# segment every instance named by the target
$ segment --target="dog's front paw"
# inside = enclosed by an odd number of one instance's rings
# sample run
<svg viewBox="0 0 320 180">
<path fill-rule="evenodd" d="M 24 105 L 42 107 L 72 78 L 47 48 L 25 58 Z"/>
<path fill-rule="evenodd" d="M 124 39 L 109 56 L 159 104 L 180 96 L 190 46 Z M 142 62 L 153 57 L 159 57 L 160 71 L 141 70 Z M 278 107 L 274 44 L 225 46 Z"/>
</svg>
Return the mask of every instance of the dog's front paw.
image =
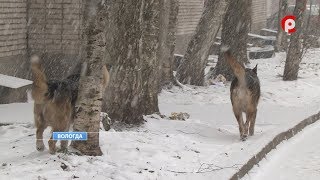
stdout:
<svg viewBox="0 0 320 180">
<path fill-rule="evenodd" d="M 56 149 L 49 149 L 49 153 L 53 155 L 56 153 Z"/>
<path fill-rule="evenodd" d="M 56 151 L 59 153 L 61 153 L 68 154 L 69 152 L 67 148 L 61 148 Z"/>
<path fill-rule="evenodd" d="M 249 135 L 252 136 L 254 135 L 254 130 L 255 129 L 251 128 L 249 130 Z"/>
<path fill-rule="evenodd" d="M 244 134 L 243 135 L 242 134 L 240 138 L 241 140 L 242 141 L 246 141 L 248 136 L 249 135 Z"/>
<path fill-rule="evenodd" d="M 38 151 L 43 151 L 45 147 L 43 142 L 38 142 L 37 140 L 36 145 L 37 152 Z"/>
<path fill-rule="evenodd" d="M 57 149 L 56 150 L 55 142 L 49 140 L 49 153 L 51 154 L 55 154 Z"/>
</svg>

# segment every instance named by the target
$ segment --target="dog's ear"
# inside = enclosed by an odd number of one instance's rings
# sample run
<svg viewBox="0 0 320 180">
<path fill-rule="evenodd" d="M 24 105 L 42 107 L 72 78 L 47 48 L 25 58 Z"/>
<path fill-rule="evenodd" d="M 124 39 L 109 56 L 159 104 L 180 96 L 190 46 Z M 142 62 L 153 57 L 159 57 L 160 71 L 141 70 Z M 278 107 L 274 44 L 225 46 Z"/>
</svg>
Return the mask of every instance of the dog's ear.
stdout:
<svg viewBox="0 0 320 180">
<path fill-rule="evenodd" d="M 106 65 L 105 64 L 102 68 L 103 78 L 103 82 L 102 86 L 103 84 L 103 88 L 104 90 L 107 86 L 109 82 L 109 77 L 110 79 L 109 75 L 110 76 Z"/>
<path fill-rule="evenodd" d="M 88 66 L 87 62 L 83 62 L 81 65 L 81 69 L 80 74 L 81 77 L 86 76 L 88 71 Z"/>
<path fill-rule="evenodd" d="M 258 64 L 251 70 L 256 74 L 257 74 L 257 68 Z"/>
<path fill-rule="evenodd" d="M 108 71 L 110 71 L 112 67 L 112 65 L 110 64 L 105 64 L 106 67 Z"/>
</svg>

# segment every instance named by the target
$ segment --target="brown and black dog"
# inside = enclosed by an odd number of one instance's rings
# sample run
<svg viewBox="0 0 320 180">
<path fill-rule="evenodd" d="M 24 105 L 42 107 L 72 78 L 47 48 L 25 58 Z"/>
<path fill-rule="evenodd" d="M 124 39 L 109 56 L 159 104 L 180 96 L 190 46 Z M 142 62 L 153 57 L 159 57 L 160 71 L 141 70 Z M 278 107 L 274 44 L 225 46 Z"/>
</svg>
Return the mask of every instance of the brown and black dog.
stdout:
<svg viewBox="0 0 320 180">
<path fill-rule="evenodd" d="M 80 75 L 81 68 L 81 64 L 78 65 L 76 69 L 78 69 L 75 73 L 62 80 L 47 80 L 46 76 L 44 72 L 38 56 L 35 55 L 31 57 L 31 68 L 33 76 L 32 96 L 34 100 L 34 118 L 36 129 L 36 148 L 39 152 L 44 150 L 43 135 L 44 130 L 49 126 L 52 126 L 52 131 L 56 131 L 61 132 L 69 131 L 70 125 L 73 122 L 75 105 L 77 99 Z M 103 68 L 103 88 L 105 88 L 108 82 L 109 78 L 109 74 L 105 65 Z M 49 141 L 48 140 L 50 154 L 54 154 L 56 151 L 56 141 L 52 140 L 52 135 Z M 68 143 L 68 141 L 61 141 L 61 150 L 66 150 Z"/>
<path fill-rule="evenodd" d="M 241 140 L 246 140 L 249 130 L 249 134 L 251 137 L 254 133 L 254 128 L 256 119 L 257 109 L 258 104 L 260 97 L 260 84 L 259 79 L 257 75 L 257 64 L 254 69 L 244 68 L 232 55 L 230 49 L 225 48 L 224 55 L 227 62 L 231 68 L 235 76 L 235 77 L 231 84 L 230 91 L 230 96 L 233 108 L 233 111 L 239 125 L 240 136 Z M 244 124 L 242 113 L 244 112 L 246 115 L 246 121 Z"/>
</svg>

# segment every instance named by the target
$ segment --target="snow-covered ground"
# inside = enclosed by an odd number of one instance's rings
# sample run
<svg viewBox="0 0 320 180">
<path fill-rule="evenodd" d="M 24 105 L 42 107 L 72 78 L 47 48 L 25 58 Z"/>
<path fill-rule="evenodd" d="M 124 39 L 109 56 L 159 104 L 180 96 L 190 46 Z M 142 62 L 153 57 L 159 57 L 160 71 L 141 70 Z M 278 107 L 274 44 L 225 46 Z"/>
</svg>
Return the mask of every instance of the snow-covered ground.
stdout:
<svg viewBox="0 0 320 180">
<path fill-rule="evenodd" d="M 316 123 L 307 127 L 301 132 L 291 139 L 282 143 L 274 150 L 268 154 L 266 158 L 259 163 L 259 167 L 255 166 L 251 172 L 242 179 L 246 180 L 268 180 L 272 179 L 283 180 L 300 180 L 304 179 L 311 180 L 320 180 L 320 143 L 318 143 L 317 138 L 320 137 L 320 122 L 316 122 Z"/>
<path fill-rule="evenodd" d="M 91 157 L 60 154 L 50 155 L 47 150 L 38 153 L 35 148 L 35 130 L 33 126 L 32 103 L 0 105 L 0 122 L 14 122 L 14 125 L 0 126 L 0 179 L 70 179 L 80 177 L 77 179 L 114 179 L 118 180 L 131 179 L 135 180 L 144 179 L 211 179 L 227 179 L 274 137 L 275 135 L 292 127 L 300 121 L 320 110 L 320 65 L 319 61 L 320 49 L 310 51 L 305 57 L 301 65 L 300 79 L 293 82 L 283 82 L 279 76 L 283 71 L 285 57 L 284 53 L 277 54 L 273 59 L 263 59 L 251 61 L 251 67 L 258 63 L 258 73 L 261 83 L 262 95 L 258 110 L 255 135 L 244 142 L 240 141 L 237 124 L 232 111 L 229 95 L 229 83 L 225 86 L 220 84 L 203 87 L 197 87 L 189 86 L 183 89 L 176 87 L 170 90 L 164 91 L 159 95 L 159 102 L 161 113 L 168 116 L 173 112 L 186 112 L 190 114 L 190 118 L 185 121 L 162 119 L 156 115 L 146 117 L 147 122 L 143 126 L 119 132 L 112 130 L 108 132 L 100 131 L 100 143 L 104 155 L 100 157 Z M 62 162 L 69 167 L 65 171 L 60 167 Z M 45 132 L 45 138 L 49 139 L 50 131 L 48 128 Z"/>
</svg>

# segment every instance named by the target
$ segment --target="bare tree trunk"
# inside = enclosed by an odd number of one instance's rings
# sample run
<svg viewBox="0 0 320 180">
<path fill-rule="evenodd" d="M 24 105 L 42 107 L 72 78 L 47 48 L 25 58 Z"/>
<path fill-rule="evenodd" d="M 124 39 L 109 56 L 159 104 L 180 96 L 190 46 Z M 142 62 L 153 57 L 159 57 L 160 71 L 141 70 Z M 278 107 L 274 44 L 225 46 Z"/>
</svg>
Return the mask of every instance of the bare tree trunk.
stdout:
<svg viewBox="0 0 320 180">
<path fill-rule="evenodd" d="M 309 6 L 310 12 L 309 10 L 308 14 L 305 13 L 305 15 L 307 15 L 304 19 L 305 24 L 306 23 L 303 28 L 303 36 L 302 51 L 301 49 L 302 53 L 301 60 L 303 57 L 303 56 L 312 45 L 312 40 L 314 37 L 315 33 L 312 27 L 310 29 L 310 24 L 312 13 L 312 8 L 313 4 L 312 0 L 309 0 Z"/>
<path fill-rule="evenodd" d="M 159 111 L 158 107 L 159 59 L 157 56 L 158 44 L 160 30 L 160 20 L 159 20 L 161 5 L 160 1 L 132 0 L 120 1 L 114 0 L 111 4 L 113 13 L 110 17 L 115 29 L 112 36 L 114 38 L 108 52 L 108 58 L 115 60 L 110 72 L 110 81 L 106 95 L 106 103 L 105 107 L 112 121 L 117 121 L 132 124 L 138 124 L 143 122 L 143 115 L 153 113 Z"/>
<path fill-rule="evenodd" d="M 252 0 L 234 0 L 229 2 L 230 4 L 228 7 L 226 14 L 223 21 L 222 29 L 221 46 L 228 46 L 231 50 L 238 61 L 242 63 L 249 63 L 247 55 L 247 45 L 249 29 L 250 28 L 251 16 Z M 233 80 L 233 74 L 229 66 L 226 62 L 223 54 L 219 54 L 218 61 L 216 66 L 214 70 L 214 76 L 218 76 L 220 74 L 224 76 L 228 80 Z"/>
<path fill-rule="evenodd" d="M 175 44 L 176 38 L 175 34 L 176 32 L 177 22 L 177 18 L 179 6 L 178 0 L 163 0 L 164 6 L 163 4 L 163 9 L 161 15 L 161 28 L 159 44 L 160 44 L 158 57 L 159 57 L 161 65 L 160 76 L 160 90 L 165 87 L 171 87 L 174 82 L 173 69 L 173 64 Z"/>
<path fill-rule="evenodd" d="M 320 0 L 318 0 L 318 3 L 317 4 L 319 8 L 318 11 L 318 20 L 315 27 L 314 27 L 316 35 L 317 36 L 320 38 L 320 28 L 317 27 L 320 27 Z M 319 45 L 320 47 L 320 42 Z"/>
<path fill-rule="evenodd" d="M 310 9 L 307 19 L 307 23 L 305 28 L 306 30 L 304 31 L 308 34 L 306 35 L 312 34 L 308 31 L 310 30 L 309 27 L 312 14 L 312 9 L 313 3 L 312 5 L 312 0 L 310 0 L 309 9 Z"/>
<path fill-rule="evenodd" d="M 210 0 L 205 3 L 205 8 L 203 13 L 201 17 L 195 33 L 189 43 L 186 54 L 185 53 L 184 59 L 182 63 L 179 67 L 177 71 L 177 78 L 181 83 L 186 84 L 197 85 L 202 86 L 204 83 L 204 71 L 207 60 L 210 52 L 209 52 L 211 45 L 212 45 L 219 30 L 222 20 L 224 16 L 227 4 L 225 0 Z"/>
<path fill-rule="evenodd" d="M 285 15 L 287 11 L 288 4 L 288 0 L 280 0 L 279 3 L 278 21 L 278 30 L 277 34 L 275 47 L 275 51 L 278 52 L 286 50 L 288 45 L 287 40 L 287 36 L 286 32 L 283 31 L 281 27 L 281 21 L 282 19 Z"/>
<path fill-rule="evenodd" d="M 288 81 L 297 80 L 299 68 L 299 65 L 302 59 L 302 50 L 303 50 L 301 41 L 302 37 L 303 27 L 304 13 L 305 15 L 304 11 L 306 7 L 307 0 L 299 0 L 301 1 L 296 0 L 296 4 L 293 15 L 296 16 L 295 24 L 296 32 L 291 35 L 288 53 L 287 56 L 285 66 L 283 78 L 283 80 Z"/>
<path fill-rule="evenodd" d="M 102 84 L 102 59 L 105 53 L 105 37 L 103 31 L 104 26 L 103 19 L 99 18 L 99 13 L 104 12 L 102 11 L 103 5 L 97 1 L 91 1 L 88 8 L 92 8 L 85 12 L 91 13 L 85 15 L 91 17 L 84 21 L 88 24 L 85 24 L 84 38 L 86 43 L 85 54 L 86 59 L 83 66 L 79 83 L 79 88 L 78 97 L 76 105 L 76 113 L 73 127 L 74 131 L 88 132 L 88 141 L 73 141 L 71 145 L 85 155 L 97 156 L 102 154 L 99 143 L 100 116 L 102 101 L 102 91 L 103 93 Z M 94 14 L 98 11 L 98 15 Z"/>
</svg>

